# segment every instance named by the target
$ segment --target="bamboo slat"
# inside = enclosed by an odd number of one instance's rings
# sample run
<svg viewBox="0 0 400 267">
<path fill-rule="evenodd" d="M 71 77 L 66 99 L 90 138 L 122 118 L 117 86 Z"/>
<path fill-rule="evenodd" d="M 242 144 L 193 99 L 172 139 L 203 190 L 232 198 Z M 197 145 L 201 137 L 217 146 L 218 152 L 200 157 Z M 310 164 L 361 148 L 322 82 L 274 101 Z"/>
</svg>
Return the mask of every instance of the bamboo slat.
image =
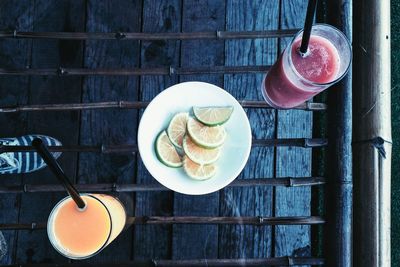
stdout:
<svg viewBox="0 0 400 267">
<path fill-rule="evenodd" d="M 134 153 L 138 152 L 138 148 L 136 144 L 122 144 L 120 145 L 82 145 L 60 146 L 48 146 L 48 149 L 52 152 L 92 152 L 108 154 L 109 153 Z M 294 138 L 290 139 L 255 139 L 251 142 L 253 147 L 262 147 L 285 146 L 295 146 L 307 148 L 315 148 L 327 146 L 327 139 L 321 138 Z M 0 153 L 11 152 L 15 152 L 36 151 L 32 146 L 20 146 L 0 145 Z"/>
<path fill-rule="evenodd" d="M 303 257 L 291 257 L 286 257 L 265 258 L 259 259 L 199 259 L 177 260 L 162 260 L 158 259 L 150 260 L 138 260 L 121 263 L 47 263 L 31 263 L 0 266 L 1 267 L 68 267 L 72 267 L 76 266 L 85 267 L 94 267 L 92 266 L 101 267 L 201 267 L 205 266 L 214 267 L 223 267 L 262 266 L 287 266 L 310 265 L 324 265 L 325 261 L 323 258 Z"/>
<path fill-rule="evenodd" d="M 82 110 L 105 109 L 111 108 L 126 109 L 142 109 L 146 107 L 150 103 L 145 101 L 110 101 L 108 102 L 78 103 L 52 104 L 30 105 L 23 105 L 8 107 L 0 107 L 0 113 L 26 112 L 41 111 L 61 111 Z M 323 103 L 306 102 L 294 108 L 294 109 L 298 109 L 310 111 L 322 111 L 327 109 L 327 105 Z M 273 108 L 264 101 L 258 101 L 240 100 L 239 102 L 243 108 L 267 108 L 271 109 Z"/>
<path fill-rule="evenodd" d="M 259 226 L 268 225 L 309 225 L 324 224 L 325 220 L 321 217 L 317 216 L 302 216 L 280 217 L 263 217 L 259 216 L 253 217 L 217 217 L 195 216 L 179 216 L 171 217 L 149 216 L 139 216 L 135 217 L 127 217 L 126 227 L 133 225 L 157 225 L 164 224 L 162 225 L 175 224 L 227 224 L 250 225 L 255 225 Z M 33 222 L 29 223 L 0 223 L 0 230 L 33 230 L 46 229 L 47 223 L 45 222 Z"/>
<path fill-rule="evenodd" d="M 301 178 L 288 177 L 284 178 L 270 178 L 244 179 L 236 180 L 227 187 L 242 187 L 265 186 L 282 186 L 291 187 L 324 185 L 326 182 L 323 177 L 305 177 Z M 170 190 L 159 184 L 123 184 L 109 183 L 107 184 L 78 184 L 74 185 L 79 191 L 92 192 L 137 192 L 160 191 L 165 191 Z M 60 184 L 25 184 L 18 186 L 0 186 L 0 193 L 28 193 L 51 192 L 64 192 L 65 190 Z"/>
<path fill-rule="evenodd" d="M 177 75 L 210 74 L 229 74 L 252 73 L 264 73 L 269 70 L 270 66 L 265 65 L 263 66 L 213 66 L 191 67 L 175 67 L 171 66 L 148 68 L 98 68 L 94 69 L 84 68 L 66 68 L 62 67 L 56 68 L 34 68 L 16 69 L 0 68 L 0 75 L 12 75 L 45 76 L 92 76 L 96 75 L 111 76 L 129 76 L 152 75 Z"/>
<path fill-rule="evenodd" d="M 355 124 L 353 137 L 354 167 L 354 226 L 354 266 L 386 267 L 391 265 L 390 240 L 390 215 L 391 151 L 392 144 L 391 127 L 391 120 L 390 31 L 390 1 L 354 0 L 354 33 L 353 37 L 354 63 L 353 75 L 354 79 L 354 104 L 353 113 Z"/>
<path fill-rule="evenodd" d="M 35 39 L 56 39 L 79 40 L 141 40 L 145 41 L 160 40 L 183 40 L 206 39 L 219 39 L 223 40 L 228 39 L 245 39 L 268 38 L 284 37 L 293 36 L 300 29 L 289 29 L 287 30 L 276 30 L 254 31 L 239 31 L 235 32 L 229 31 L 191 32 L 169 33 L 166 32 L 162 33 L 120 32 L 27 32 L 14 30 L 12 31 L 0 31 L 0 38 L 15 38 L 20 39 L 24 38 Z"/>
</svg>

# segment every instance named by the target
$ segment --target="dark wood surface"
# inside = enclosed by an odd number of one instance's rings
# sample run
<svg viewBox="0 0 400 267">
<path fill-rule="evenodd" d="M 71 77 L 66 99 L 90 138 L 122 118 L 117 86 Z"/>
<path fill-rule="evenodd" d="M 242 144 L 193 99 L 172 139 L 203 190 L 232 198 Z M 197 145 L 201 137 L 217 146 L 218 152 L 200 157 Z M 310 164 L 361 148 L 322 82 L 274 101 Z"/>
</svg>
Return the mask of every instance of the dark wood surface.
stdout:
<svg viewBox="0 0 400 267">
<path fill-rule="evenodd" d="M 177 0 L 155 1 L 20 1 L 16 4 L 0 2 L 0 30 L 38 31 L 47 32 L 194 32 L 225 31 L 230 32 L 301 28 L 306 5 L 304 1 L 258 1 L 234 0 L 221 1 L 199 0 L 183 1 Z M 79 69 L 122 68 L 129 69 L 173 66 L 180 67 L 238 66 L 261 67 L 273 64 L 279 52 L 287 43 L 287 39 L 268 38 L 247 40 L 159 40 L 149 41 L 127 40 L 112 40 L 0 39 L 0 68 L 21 69 L 30 66 L 37 69 L 61 67 Z M 85 262 L 90 263 L 114 263 L 135 260 L 162 259 L 265 258 L 287 256 L 310 256 L 310 226 L 194 225 L 136 225 L 126 231 L 101 253 Z M 214 74 L 191 75 L 109 76 L 0 76 L 0 106 L 115 101 L 149 101 L 161 91 L 171 85 L 188 80 L 206 81 L 223 87 L 239 100 L 262 101 L 260 89 L 263 73 L 239 73 L 225 74 L 221 71 Z M 206 196 L 190 197 L 168 191 L 156 192 L 121 192 L 115 193 L 125 203 L 129 216 L 245 216 L 249 217 L 310 216 L 310 187 L 294 188 L 259 187 L 231 187 Z M 142 111 L 138 109 L 89 110 L 21 112 L 0 114 L 0 122 L 9 126 L 0 129 L 0 137 L 23 135 L 35 132 L 52 135 L 68 146 L 111 146 L 119 144 L 135 144 L 137 127 Z M 61 165 L 75 182 L 85 184 L 103 183 L 157 185 L 140 160 L 140 154 L 129 152 L 124 154 L 78 153 L 64 153 L 60 159 Z M 311 148 L 277 148 L 273 146 L 254 146 L 249 160 L 239 179 L 266 179 L 276 177 L 303 177 L 311 175 Z M 282 111 L 246 108 L 255 139 L 296 138 L 311 138 L 312 116 L 311 111 Z M 29 223 L 33 221 L 43 222 L 56 202 L 64 195 L 59 192 L 45 193 L 0 194 L 0 223 Z M 45 230 L 32 231 L 3 231 L 11 250 L 0 264 L 55 262 L 64 263 L 69 261 L 57 254 L 48 241 Z M 30 175 L 1 177 L 0 186 L 16 186 L 24 184 L 43 184 L 56 182 L 47 169 Z"/>
<path fill-rule="evenodd" d="M 311 252 L 310 239 L 311 241 L 311 227 L 303 225 L 301 226 L 275 226 L 275 256 L 291 255 L 298 256 L 310 256 Z M 275 193 L 275 215 L 278 216 L 310 215 L 311 209 L 311 190 L 309 186 L 304 188 L 296 188 L 293 190 L 285 188 L 276 188 Z M 286 148 L 277 148 L 276 157 L 276 177 L 292 175 L 290 176 L 302 176 L 311 174 L 311 151 L 303 148 L 297 148 L 290 147 Z M 312 113 L 307 111 L 289 110 L 280 110 L 277 116 L 277 137 L 281 138 L 312 137 Z M 306 14 L 307 5 L 306 1 L 297 0 L 295 1 L 282 1 L 281 18 L 281 27 L 285 29 L 289 28 L 302 27 L 304 23 L 303 14 Z M 282 38 L 280 41 L 280 49 L 281 51 L 290 43 L 290 38 Z"/>
<path fill-rule="evenodd" d="M 15 7 L 13 2 L 0 2 L 0 27 L 8 29 L 16 28 L 33 31 L 33 7 L 28 0 Z M 0 42 L 0 62 L 2 66 L 15 67 L 23 68 L 30 64 L 31 58 L 31 52 L 32 40 L 4 40 Z M 4 97 L 0 97 L 0 103 L 3 105 L 28 104 L 28 89 L 30 81 L 30 77 L 0 77 L 0 92 Z M 19 212 L 19 208 L 21 199 L 20 195 L 10 194 L 12 195 L 2 195 L 0 198 L 0 207 L 1 211 L 0 222 L 18 222 Z M 0 121 L 1 125 L 6 125 L 9 127 L 1 127 L 1 136 L 19 136 L 25 133 L 26 114 L 20 114 L 6 114 L 0 117 Z M 15 262 L 16 249 L 17 245 L 17 231 L 4 231 L 4 235 L 9 249 L 7 254 L 0 261 L 0 263 L 5 264 Z M 22 184 L 22 175 L 2 176 L 2 184 L 11 185 Z"/>
</svg>

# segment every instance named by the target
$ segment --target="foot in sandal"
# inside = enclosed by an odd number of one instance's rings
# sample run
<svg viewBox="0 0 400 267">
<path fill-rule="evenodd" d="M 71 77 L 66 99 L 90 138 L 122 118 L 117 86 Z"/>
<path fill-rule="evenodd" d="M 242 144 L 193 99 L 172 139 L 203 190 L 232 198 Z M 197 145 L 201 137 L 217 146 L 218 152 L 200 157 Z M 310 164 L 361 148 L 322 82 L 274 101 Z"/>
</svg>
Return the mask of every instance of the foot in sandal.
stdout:
<svg viewBox="0 0 400 267">
<path fill-rule="evenodd" d="M 0 174 L 16 174 L 27 173 L 35 171 L 46 167 L 46 164 L 36 152 L 6 152 L 0 154 Z M 0 138 L 0 146 L 29 146 L 34 138 L 38 138 L 42 139 L 45 144 L 49 146 L 62 146 L 61 142 L 56 139 L 55 138 L 43 135 L 25 135 L 25 136 L 9 138 Z M 61 155 L 61 152 L 53 152 L 54 157 L 57 158 Z"/>
</svg>

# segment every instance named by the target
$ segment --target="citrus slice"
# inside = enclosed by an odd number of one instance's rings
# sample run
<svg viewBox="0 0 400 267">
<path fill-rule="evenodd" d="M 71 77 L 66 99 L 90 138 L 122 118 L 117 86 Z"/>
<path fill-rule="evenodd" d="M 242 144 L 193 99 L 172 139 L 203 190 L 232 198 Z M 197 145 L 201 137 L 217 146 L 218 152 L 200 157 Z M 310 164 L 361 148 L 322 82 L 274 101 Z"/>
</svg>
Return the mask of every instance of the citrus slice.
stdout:
<svg viewBox="0 0 400 267">
<path fill-rule="evenodd" d="M 233 107 L 232 106 L 228 106 L 226 107 L 193 107 L 193 113 L 197 120 L 208 126 L 212 126 L 221 125 L 228 121 L 233 111 Z"/>
<path fill-rule="evenodd" d="M 216 148 L 222 145 L 226 137 L 226 132 L 223 126 L 217 126 L 211 127 L 203 124 L 195 119 L 190 117 L 187 124 L 187 129 L 190 136 L 195 143 L 203 147 L 208 148 Z"/>
<path fill-rule="evenodd" d="M 213 163 L 218 160 L 221 150 L 219 147 L 214 149 L 207 149 L 199 146 L 193 142 L 191 138 L 187 135 L 186 135 L 183 140 L 183 149 L 186 155 L 193 161 L 198 164 L 204 165 L 205 164 L 209 164 Z"/>
<path fill-rule="evenodd" d="M 186 128 L 187 122 L 189 115 L 186 111 L 181 113 L 177 113 L 172 119 L 169 124 L 167 131 L 169 137 L 172 143 L 179 148 L 182 148 L 182 142 L 186 132 Z"/>
<path fill-rule="evenodd" d="M 161 162 L 167 166 L 176 168 L 182 166 L 182 161 L 174 146 L 170 140 L 165 130 L 158 135 L 158 136 L 156 140 L 155 147 L 155 151 L 158 158 Z"/>
<path fill-rule="evenodd" d="M 185 155 L 183 162 L 183 167 L 188 176 L 196 180 L 205 180 L 209 179 L 215 175 L 217 170 L 216 166 L 212 164 L 206 165 L 201 165 L 194 162 L 189 158 Z"/>
</svg>

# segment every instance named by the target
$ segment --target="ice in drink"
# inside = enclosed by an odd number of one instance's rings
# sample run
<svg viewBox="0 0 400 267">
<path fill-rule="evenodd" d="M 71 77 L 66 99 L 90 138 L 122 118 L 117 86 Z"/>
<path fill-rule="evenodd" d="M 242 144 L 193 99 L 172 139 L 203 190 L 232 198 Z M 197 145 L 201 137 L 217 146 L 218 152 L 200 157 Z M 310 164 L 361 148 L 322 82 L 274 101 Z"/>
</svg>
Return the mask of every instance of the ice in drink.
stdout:
<svg viewBox="0 0 400 267">
<path fill-rule="evenodd" d="M 351 49 L 348 41 L 341 32 L 329 25 L 317 24 L 313 28 L 309 43 L 307 56 L 302 57 L 298 50 L 301 44 L 301 33 L 296 36 L 267 74 L 263 82 L 262 91 L 265 100 L 271 105 L 278 108 L 291 108 L 300 105 L 339 80 L 345 75 L 349 67 L 351 59 Z"/>
<path fill-rule="evenodd" d="M 54 208 L 49 217 L 47 229 L 49 238 L 54 248 L 67 257 L 73 259 L 84 259 L 93 256 L 99 252 L 116 238 L 123 229 L 126 221 L 126 215 L 125 210 L 121 202 L 117 199 L 111 196 L 98 194 L 92 194 L 90 195 L 82 195 L 82 199 L 86 202 L 86 206 L 83 211 L 79 210 L 72 198 L 68 197 L 60 201 Z"/>
</svg>

